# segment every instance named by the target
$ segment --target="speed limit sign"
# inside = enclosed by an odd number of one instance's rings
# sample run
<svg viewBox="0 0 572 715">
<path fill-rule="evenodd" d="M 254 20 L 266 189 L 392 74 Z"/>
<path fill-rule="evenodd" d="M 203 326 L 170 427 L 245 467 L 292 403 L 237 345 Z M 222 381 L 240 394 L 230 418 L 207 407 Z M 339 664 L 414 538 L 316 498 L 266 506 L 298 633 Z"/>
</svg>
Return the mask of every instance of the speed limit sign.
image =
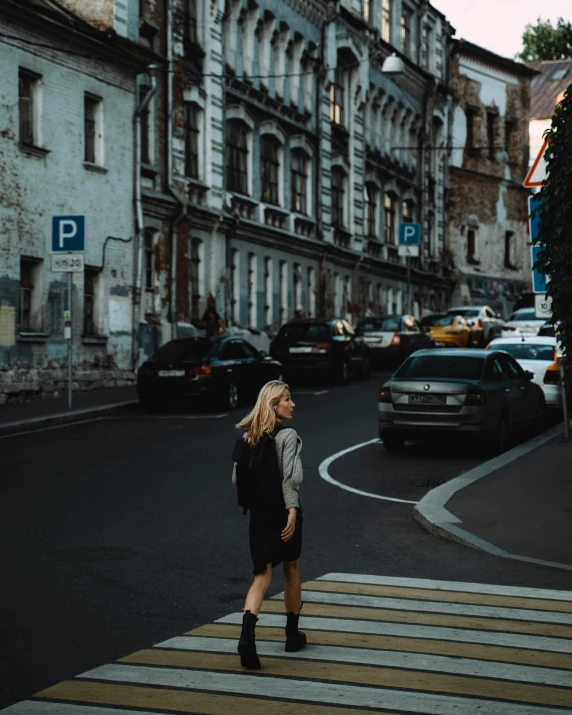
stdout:
<svg viewBox="0 0 572 715">
<path fill-rule="evenodd" d="M 547 297 L 545 293 L 543 294 L 535 294 L 535 311 L 537 319 L 550 319 L 552 315 L 551 305 L 552 303 L 552 297 Z"/>
</svg>

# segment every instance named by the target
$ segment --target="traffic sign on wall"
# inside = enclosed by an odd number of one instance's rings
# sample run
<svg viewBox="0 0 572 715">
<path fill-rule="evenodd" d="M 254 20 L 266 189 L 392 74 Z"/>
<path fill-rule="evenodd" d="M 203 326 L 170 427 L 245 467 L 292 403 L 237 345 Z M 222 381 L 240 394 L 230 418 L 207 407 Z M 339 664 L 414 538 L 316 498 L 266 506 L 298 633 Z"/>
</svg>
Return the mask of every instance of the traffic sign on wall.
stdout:
<svg viewBox="0 0 572 715">
<path fill-rule="evenodd" d="M 52 252 L 83 252 L 85 248 L 85 217 L 82 215 L 74 216 L 52 216 Z"/>
</svg>

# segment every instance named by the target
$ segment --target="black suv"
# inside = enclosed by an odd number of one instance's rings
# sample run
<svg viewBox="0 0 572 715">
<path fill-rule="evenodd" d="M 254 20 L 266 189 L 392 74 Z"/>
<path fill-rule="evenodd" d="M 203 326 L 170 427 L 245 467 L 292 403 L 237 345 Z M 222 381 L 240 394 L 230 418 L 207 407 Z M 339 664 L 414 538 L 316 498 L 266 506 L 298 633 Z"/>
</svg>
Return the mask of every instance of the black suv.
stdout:
<svg viewBox="0 0 572 715">
<path fill-rule="evenodd" d="M 325 319 L 316 318 L 296 320 L 283 325 L 269 348 L 273 358 L 280 361 L 286 374 L 318 372 L 322 374 L 326 373 L 340 383 L 346 383 L 351 375 L 356 374 L 368 375 L 370 371 L 369 351 L 362 339 L 356 335 L 351 325 L 344 319 L 339 318 Z"/>
</svg>

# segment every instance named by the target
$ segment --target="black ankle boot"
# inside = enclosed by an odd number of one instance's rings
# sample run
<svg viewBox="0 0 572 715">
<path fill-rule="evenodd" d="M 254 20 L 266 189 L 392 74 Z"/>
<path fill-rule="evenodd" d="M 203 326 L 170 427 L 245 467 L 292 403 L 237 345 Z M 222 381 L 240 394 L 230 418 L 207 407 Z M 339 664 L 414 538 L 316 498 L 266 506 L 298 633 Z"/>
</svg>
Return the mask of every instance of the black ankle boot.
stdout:
<svg viewBox="0 0 572 715">
<path fill-rule="evenodd" d="M 238 646 L 238 652 L 240 656 L 240 660 L 242 667 L 249 669 L 261 669 L 261 663 L 256 651 L 255 636 L 255 626 L 258 618 L 248 610 L 246 610 L 243 617 L 241 634 Z"/>
<path fill-rule="evenodd" d="M 306 634 L 298 630 L 298 626 L 300 613 L 288 612 L 287 615 L 287 621 L 285 630 L 286 636 L 285 652 L 296 652 L 302 649 L 306 645 L 307 641 Z M 300 609 L 301 610 L 303 604 L 301 604 Z"/>
</svg>

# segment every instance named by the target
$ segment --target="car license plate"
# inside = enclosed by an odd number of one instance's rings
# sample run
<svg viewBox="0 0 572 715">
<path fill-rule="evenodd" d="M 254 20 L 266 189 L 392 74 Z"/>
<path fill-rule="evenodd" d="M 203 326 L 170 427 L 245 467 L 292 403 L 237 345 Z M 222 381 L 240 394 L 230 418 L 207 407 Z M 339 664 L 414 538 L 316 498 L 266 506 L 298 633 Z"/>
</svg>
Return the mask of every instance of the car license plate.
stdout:
<svg viewBox="0 0 572 715">
<path fill-rule="evenodd" d="M 159 377 L 180 377 L 184 376 L 185 372 L 184 370 L 159 370 L 158 373 Z"/>
<path fill-rule="evenodd" d="M 434 405 L 446 405 L 446 396 L 444 395 L 411 394 L 409 396 L 409 403 L 413 404 Z"/>
<path fill-rule="evenodd" d="M 382 338 L 378 337 L 368 336 L 364 336 L 364 341 L 366 342 L 377 343 L 382 341 Z"/>
<path fill-rule="evenodd" d="M 290 347 L 289 350 L 290 353 L 311 353 L 313 349 L 312 347 Z"/>
<path fill-rule="evenodd" d="M 435 341 L 435 346 L 440 347 L 446 346 L 444 345 L 446 344 L 442 341 Z"/>
</svg>

